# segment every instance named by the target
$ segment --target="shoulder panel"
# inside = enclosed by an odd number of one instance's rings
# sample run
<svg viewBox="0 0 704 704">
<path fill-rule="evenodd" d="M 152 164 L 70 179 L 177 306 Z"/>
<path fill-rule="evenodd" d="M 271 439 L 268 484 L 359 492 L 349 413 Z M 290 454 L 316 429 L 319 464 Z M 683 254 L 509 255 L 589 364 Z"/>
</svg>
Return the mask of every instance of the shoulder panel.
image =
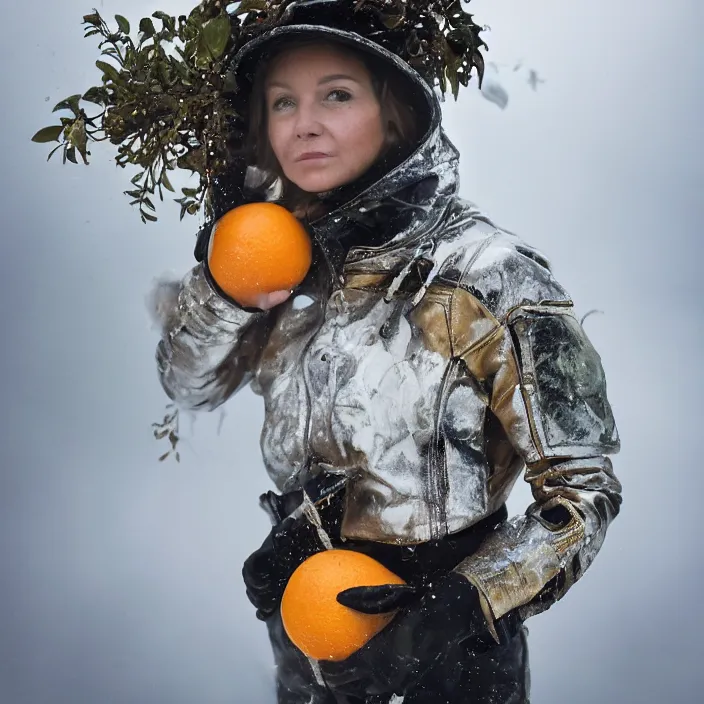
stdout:
<svg viewBox="0 0 704 704">
<path fill-rule="evenodd" d="M 521 383 L 544 457 L 582 457 L 618 452 L 619 438 L 606 390 L 606 380 L 600 357 L 575 316 L 568 310 L 550 307 L 542 308 L 522 308 L 510 316 L 508 323 L 519 358 Z"/>
</svg>

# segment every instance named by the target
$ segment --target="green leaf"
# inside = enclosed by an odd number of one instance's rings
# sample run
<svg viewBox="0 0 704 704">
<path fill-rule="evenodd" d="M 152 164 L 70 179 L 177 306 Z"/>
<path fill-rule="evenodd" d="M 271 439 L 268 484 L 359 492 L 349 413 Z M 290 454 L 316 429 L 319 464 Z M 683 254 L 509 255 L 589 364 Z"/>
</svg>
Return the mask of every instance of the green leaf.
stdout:
<svg viewBox="0 0 704 704">
<path fill-rule="evenodd" d="M 139 31 L 143 34 L 148 38 L 153 36 L 156 32 L 153 22 L 150 18 L 142 18 L 139 25 Z"/>
<path fill-rule="evenodd" d="M 471 46 L 472 37 L 470 32 L 465 29 L 455 29 L 446 34 L 446 40 L 453 53 L 459 56 L 464 55 L 467 46 Z"/>
<path fill-rule="evenodd" d="M 87 137 L 84 120 L 80 119 L 76 119 L 73 124 L 65 129 L 65 137 L 67 142 L 79 152 L 85 164 L 87 164 Z"/>
<path fill-rule="evenodd" d="M 91 87 L 83 94 L 82 99 L 85 101 L 101 105 L 106 105 L 109 99 L 107 91 L 104 87 Z"/>
<path fill-rule="evenodd" d="M 143 171 L 142 171 L 138 173 L 131 179 L 131 183 L 134 185 L 138 185 L 138 183 L 143 177 L 145 172 Z"/>
<path fill-rule="evenodd" d="M 37 143 L 48 143 L 53 141 L 57 141 L 64 128 L 63 125 L 57 125 L 43 128 L 36 133 L 30 140 Z"/>
<path fill-rule="evenodd" d="M 141 212 L 140 210 L 140 216 L 141 214 L 142 218 L 152 222 L 156 222 L 158 218 L 142 210 Z"/>
<path fill-rule="evenodd" d="M 104 73 L 104 77 L 106 77 L 116 83 L 120 81 L 120 73 L 115 67 L 108 63 L 103 61 L 96 61 L 96 66 Z"/>
<path fill-rule="evenodd" d="M 462 57 L 454 52 L 451 43 L 443 38 L 444 50 L 445 74 L 450 84 L 453 97 L 457 100 L 460 84 L 460 79 L 457 73 L 462 64 Z"/>
<path fill-rule="evenodd" d="M 53 109 L 52 112 L 64 109 L 70 109 L 77 117 L 79 114 L 79 102 L 81 98 L 81 94 L 76 94 L 59 102 Z"/>
<path fill-rule="evenodd" d="M 202 37 L 205 44 L 213 59 L 218 59 L 224 52 L 231 34 L 231 27 L 228 15 L 221 15 L 206 22 L 202 28 Z"/>
<path fill-rule="evenodd" d="M 458 96 L 460 82 L 456 70 L 449 67 L 447 69 L 447 77 L 449 81 L 454 99 L 457 100 Z"/>
<path fill-rule="evenodd" d="M 167 13 L 160 11 L 153 12 L 151 16 L 162 21 L 165 30 L 172 33 L 176 30 L 176 18 L 167 14 Z"/>
<path fill-rule="evenodd" d="M 404 15 L 385 15 L 382 20 L 384 26 L 390 29 L 394 29 L 400 25 L 404 20 Z"/>
<path fill-rule="evenodd" d="M 95 12 L 95 13 L 83 16 L 83 23 L 97 27 L 99 27 L 101 22 L 101 17 L 99 13 Z"/>
<path fill-rule="evenodd" d="M 128 20 L 122 15 L 116 14 L 115 19 L 121 32 L 127 35 L 130 33 L 130 24 Z"/>
<path fill-rule="evenodd" d="M 446 16 L 455 19 L 464 18 L 467 14 L 462 7 L 460 0 L 455 0 L 454 2 L 450 3 L 450 5 L 445 12 Z"/>
<path fill-rule="evenodd" d="M 265 0 L 242 0 L 242 1 L 237 9 L 234 14 L 239 15 L 244 14 L 251 11 L 265 11 L 267 8 L 267 4 Z"/>
<path fill-rule="evenodd" d="M 64 155 L 64 164 L 66 159 L 77 165 L 78 162 L 76 156 L 76 149 L 73 145 L 65 150 Z"/>
<path fill-rule="evenodd" d="M 56 151 L 57 151 L 63 146 L 65 146 L 63 144 L 59 144 L 59 145 L 52 149 L 47 158 L 47 161 L 49 161 Z"/>
<path fill-rule="evenodd" d="M 169 179 L 165 170 L 162 173 L 161 178 L 161 182 L 164 187 L 168 190 L 172 192 L 176 192 L 172 185 Z"/>
<path fill-rule="evenodd" d="M 185 61 L 188 62 L 195 52 L 197 47 L 197 42 L 194 40 L 188 40 L 184 45 L 183 52 L 179 51 L 182 55 Z"/>
</svg>

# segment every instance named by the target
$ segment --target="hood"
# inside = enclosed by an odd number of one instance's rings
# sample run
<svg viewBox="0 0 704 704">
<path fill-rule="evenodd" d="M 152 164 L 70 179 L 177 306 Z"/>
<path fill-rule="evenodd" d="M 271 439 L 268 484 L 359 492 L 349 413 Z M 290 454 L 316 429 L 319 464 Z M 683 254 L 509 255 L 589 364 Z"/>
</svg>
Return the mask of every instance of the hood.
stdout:
<svg viewBox="0 0 704 704">
<path fill-rule="evenodd" d="M 231 69 L 239 93 L 246 95 L 257 67 L 280 42 L 312 37 L 320 37 L 354 46 L 387 62 L 398 71 L 417 113 L 424 124 L 419 141 L 411 151 L 401 158 L 392 152 L 352 183 L 318 195 L 328 205 L 325 215 L 307 224 L 312 234 L 325 251 L 326 257 L 338 272 L 347 251 L 354 246 L 385 247 L 392 243 L 397 247 L 403 241 L 416 239 L 421 232 L 431 230 L 457 192 L 459 185 L 458 167 L 459 152 L 447 137 L 441 125 L 441 106 L 436 92 L 410 65 L 394 53 L 354 32 L 317 24 L 291 24 L 277 27 L 251 41 L 235 56 Z"/>
</svg>

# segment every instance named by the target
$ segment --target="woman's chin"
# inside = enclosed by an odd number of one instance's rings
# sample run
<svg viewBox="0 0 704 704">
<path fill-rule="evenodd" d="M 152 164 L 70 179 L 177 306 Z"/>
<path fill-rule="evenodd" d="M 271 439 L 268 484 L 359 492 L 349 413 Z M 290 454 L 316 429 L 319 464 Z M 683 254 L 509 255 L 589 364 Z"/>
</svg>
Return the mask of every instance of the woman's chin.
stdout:
<svg viewBox="0 0 704 704">
<path fill-rule="evenodd" d="M 306 174 L 291 180 L 302 190 L 309 193 L 320 193 L 329 191 L 350 181 L 342 176 L 331 174 L 324 174 Z"/>
</svg>

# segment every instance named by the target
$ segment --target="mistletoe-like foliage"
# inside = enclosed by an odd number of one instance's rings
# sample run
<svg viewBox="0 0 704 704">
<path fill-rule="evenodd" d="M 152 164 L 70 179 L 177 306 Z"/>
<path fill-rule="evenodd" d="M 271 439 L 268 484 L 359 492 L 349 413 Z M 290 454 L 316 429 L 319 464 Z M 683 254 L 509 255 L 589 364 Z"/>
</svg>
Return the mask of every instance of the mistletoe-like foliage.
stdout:
<svg viewBox="0 0 704 704">
<path fill-rule="evenodd" d="M 32 138 L 36 143 L 60 142 L 49 154 L 49 158 L 63 147 L 63 161 L 88 163 L 90 141 L 108 141 L 117 147 L 116 163 L 123 168 L 129 164 L 139 167 L 126 193 L 138 208 L 143 222 L 156 221 L 154 196 L 164 199 L 164 190 L 174 191 L 167 172 L 182 168 L 200 177 L 197 188 L 183 188 L 180 199 L 181 217 L 209 208 L 212 177 L 234 167 L 244 139 L 242 115 L 238 115 L 236 87 L 228 73 L 228 66 L 239 49 L 256 36 L 276 26 L 300 21 L 301 13 L 314 22 L 333 16 L 337 25 L 358 32 L 402 57 L 444 95 L 448 85 L 456 99 L 461 85 L 468 85 L 473 67 L 481 80 L 484 65 L 480 49 L 486 44 L 479 38 L 480 28 L 457 0 L 245 0 L 236 4 L 222 0 L 203 0 L 186 16 L 174 17 L 160 11 L 140 20 L 136 38 L 132 38 L 130 22 L 120 14 L 115 16 L 116 27 L 110 27 L 97 10 L 82 18 L 86 37 L 100 36 L 101 58 L 95 64 L 102 73 L 102 84 L 58 102 L 53 111 L 67 110 L 70 114 L 60 118 L 60 123 L 38 131 Z M 92 116 L 82 102 L 99 106 L 101 110 Z"/>
<path fill-rule="evenodd" d="M 476 69 L 480 82 L 485 65 L 480 50 L 487 45 L 478 37 L 482 29 L 462 7 L 462 0 L 306 0 L 244 0 L 238 10 L 258 11 L 253 23 L 251 15 L 244 21 L 242 33 L 246 40 L 279 25 L 288 23 L 292 17 L 299 16 L 307 9 L 307 16 L 312 23 L 330 13 L 336 26 L 345 26 L 380 44 L 403 58 L 430 84 L 439 88 L 444 96 L 449 82 L 453 96 L 457 98 L 460 85 L 467 86 L 470 80 L 472 68 Z"/>
<path fill-rule="evenodd" d="M 166 408 L 166 413 L 161 423 L 152 423 L 154 439 L 159 440 L 168 439 L 170 448 L 157 459 L 162 462 L 173 455 L 177 462 L 180 462 L 180 454 L 177 448 L 179 441 L 179 409 L 173 404 L 168 404 Z"/>
<path fill-rule="evenodd" d="M 155 221 L 153 196 L 157 193 L 163 201 L 163 190 L 173 191 L 167 172 L 179 168 L 200 174 L 199 188 L 183 190 L 183 197 L 177 200 L 181 206 L 181 216 L 198 212 L 204 198 L 210 174 L 225 166 L 227 156 L 222 138 L 232 107 L 224 96 L 222 75 L 229 47 L 237 33 L 231 30 L 239 21 L 225 12 L 221 2 L 203 2 L 187 16 L 173 17 L 161 11 L 140 20 L 137 39 L 131 38 L 129 21 L 118 14 L 115 18 L 118 27 L 112 30 L 97 11 L 83 17 L 86 37 L 99 36 L 102 58 L 95 63 L 102 74 L 102 84 L 59 102 L 53 111 L 69 109 L 73 116 L 61 117 L 61 124 L 40 130 L 32 139 L 37 142 L 62 141 L 48 156 L 63 146 L 63 159 L 77 163 L 77 154 L 88 164 L 88 141 L 108 141 L 117 146 L 116 163 L 123 168 L 129 163 L 141 169 L 132 180 L 133 189 L 125 192 L 139 208 L 142 221 Z M 103 110 L 97 114 L 89 116 L 80 101 L 99 105 Z"/>
</svg>

